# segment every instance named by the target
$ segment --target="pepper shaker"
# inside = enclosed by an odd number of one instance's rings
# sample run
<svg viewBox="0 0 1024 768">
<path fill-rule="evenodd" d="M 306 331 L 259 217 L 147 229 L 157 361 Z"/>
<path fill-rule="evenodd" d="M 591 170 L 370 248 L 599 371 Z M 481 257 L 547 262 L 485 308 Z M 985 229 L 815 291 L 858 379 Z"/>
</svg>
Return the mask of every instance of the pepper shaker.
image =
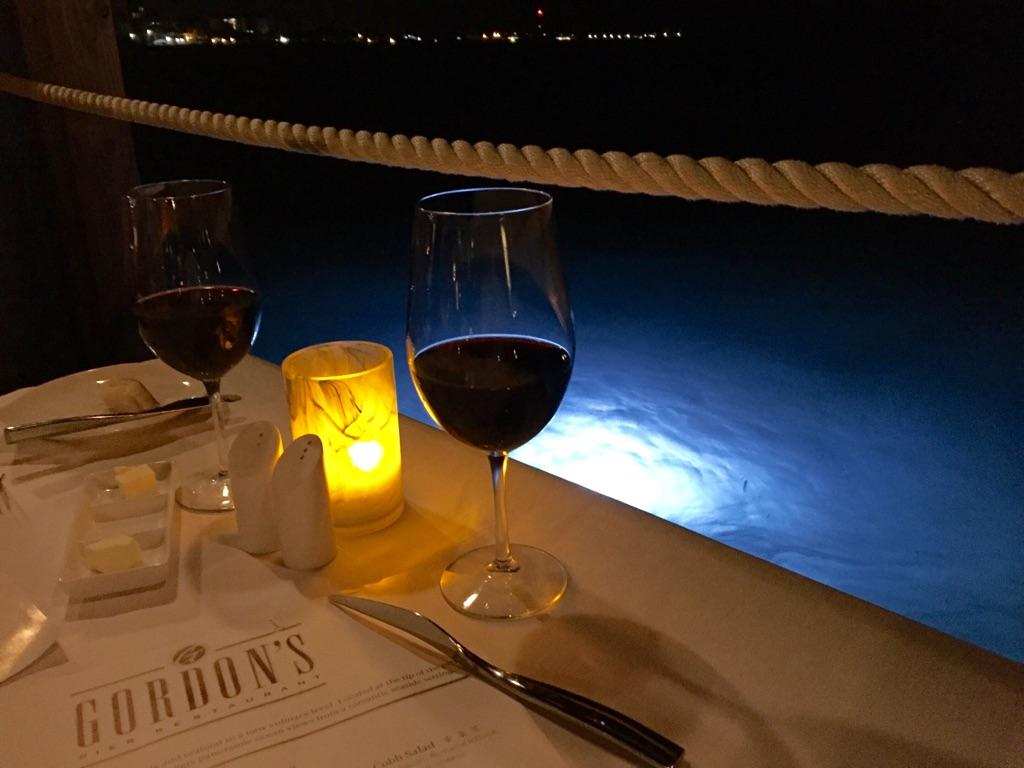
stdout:
<svg viewBox="0 0 1024 768">
<path fill-rule="evenodd" d="M 327 484 L 324 466 L 322 442 L 316 435 L 304 435 L 295 440 L 285 451 L 278 462 L 272 481 L 273 501 L 276 511 L 282 558 L 288 569 L 310 570 L 322 567 L 334 559 L 335 553 Z"/>
</svg>

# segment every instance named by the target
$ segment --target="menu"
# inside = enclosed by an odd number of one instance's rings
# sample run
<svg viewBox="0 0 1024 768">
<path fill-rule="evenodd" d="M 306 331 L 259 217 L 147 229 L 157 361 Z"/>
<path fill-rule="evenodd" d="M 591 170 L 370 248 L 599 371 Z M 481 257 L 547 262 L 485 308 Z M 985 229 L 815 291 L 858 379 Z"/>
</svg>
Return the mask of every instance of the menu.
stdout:
<svg viewBox="0 0 1024 768">
<path fill-rule="evenodd" d="M 565 764 L 537 726 L 532 713 L 446 660 L 410 642 L 402 646 L 381 635 L 381 631 L 332 608 L 315 606 L 289 623 L 268 622 L 263 631 L 236 636 L 215 627 L 204 633 L 201 623 L 192 635 L 126 655 L 106 665 L 63 676 L 35 676 L 0 689 L 0 765 L 75 767 L 206 768 L 227 765 L 296 768 L 331 765 L 355 768 L 427 768 L 433 766 L 557 766 Z"/>
</svg>

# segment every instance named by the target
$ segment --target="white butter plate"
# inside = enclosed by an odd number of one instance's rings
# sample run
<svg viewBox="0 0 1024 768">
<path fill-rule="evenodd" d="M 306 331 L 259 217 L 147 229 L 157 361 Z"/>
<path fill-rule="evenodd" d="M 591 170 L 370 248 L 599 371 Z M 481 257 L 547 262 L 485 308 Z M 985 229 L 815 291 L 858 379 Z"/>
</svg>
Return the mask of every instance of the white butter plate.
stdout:
<svg viewBox="0 0 1024 768">
<path fill-rule="evenodd" d="M 81 544 L 90 544 L 117 535 L 126 535 L 136 540 L 142 550 L 152 549 L 161 545 L 166 536 L 167 516 L 162 510 L 155 513 L 114 520 L 107 522 L 96 522 L 81 539 Z M 162 505 L 166 503 L 166 498 L 160 498 Z"/>
<path fill-rule="evenodd" d="M 121 491 L 115 477 L 113 468 L 87 477 L 85 485 L 86 503 L 91 510 L 94 518 L 97 523 L 121 520 L 136 519 L 142 516 L 163 512 L 167 501 L 162 497 L 174 491 L 175 487 L 171 481 L 173 465 L 170 461 L 159 461 L 148 464 L 156 477 L 156 487 L 154 493 L 127 499 Z"/>
<path fill-rule="evenodd" d="M 159 480 L 154 495 L 127 500 L 115 489 L 109 488 L 112 472 L 100 473 L 87 478 L 80 501 L 81 507 L 76 513 L 66 552 L 64 568 L 59 581 L 72 600 L 86 600 L 156 587 L 167 581 L 172 559 L 177 557 L 178 538 L 170 528 L 179 524 L 173 492 L 176 485 L 176 470 L 171 462 L 155 462 L 150 465 Z M 82 555 L 82 545 L 118 533 L 124 533 L 138 540 L 141 550 L 142 565 L 127 570 L 109 573 L 97 573 L 87 566 Z M 103 520 L 97 520 L 97 508 L 107 514 L 116 513 Z M 135 514 L 124 515 L 125 510 L 134 510 Z"/>
</svg>

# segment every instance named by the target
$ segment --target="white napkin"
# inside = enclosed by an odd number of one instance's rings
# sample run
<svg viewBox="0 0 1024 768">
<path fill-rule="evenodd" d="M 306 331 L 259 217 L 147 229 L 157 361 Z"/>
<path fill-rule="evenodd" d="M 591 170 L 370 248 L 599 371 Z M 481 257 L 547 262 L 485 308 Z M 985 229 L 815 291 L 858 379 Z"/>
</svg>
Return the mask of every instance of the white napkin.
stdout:
<svg viewBox="0 0 1024 768">
<path fill-rule="evenodd" d="M 0 683 L 21 671 L 34 661 L 56 641 L 60 622 L 50 620 L 18 585 L 8 577 L 0 575 Z"/>
<path fill-rule="evenodd" d="M 6 468 L 4 487 L 12 505 L 0 507 L 0 682 L 17 673 L 33 662 L 55 642 L 66 612 L 67 599 L 58 582 L 78 498 L 78 491 L 64 491 L 45 498 L 14 482 L 10 468 Z"/>
<path fill-rule="evenodd" d="M 3 486 L 12 502 L 12 509 L 3 508 L 0 514 L 0 573 L 18 585 L 28 598 L 48 614 L 63 601 L 63 594 L 57 583 L 64 561 L 68 537 L 80 497 L 78 489 L 41 496 L 30 489 L 38 483 L 22 485 L 12 481 L 9 470 Z"/>
</svg>

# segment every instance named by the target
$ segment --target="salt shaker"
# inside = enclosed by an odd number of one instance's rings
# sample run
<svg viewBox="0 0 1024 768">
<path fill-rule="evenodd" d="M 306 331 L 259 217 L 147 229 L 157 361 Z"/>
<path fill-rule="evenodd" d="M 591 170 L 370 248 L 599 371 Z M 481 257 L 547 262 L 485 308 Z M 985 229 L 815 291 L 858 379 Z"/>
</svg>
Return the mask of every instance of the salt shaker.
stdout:
<svg viewBox="0 0 1024 768">
<path fill-rule="evenodd" d="M 283 561 L 288 568 L 306 570 L 322 567 L 333 560 L 335 552 L 323 455 L 323 446 L 318 436 L 304 435 L 295 440 L 282 455 L 274 472 L 272 487 Z"/>
<path fill-rule="evenodd" d="M 236 546 L 252 554 L 262 554 L 280 549 L 276 517 L 271 490 L 271 483 L 276 465 L 282 452 L 282 439 L 279 430 L 269 421 L 260 421 L 249 425 L 236 437 L 229 451 L 228 460 L 233 500 L 235 505 L 238 534 Z"/>
</svg>

